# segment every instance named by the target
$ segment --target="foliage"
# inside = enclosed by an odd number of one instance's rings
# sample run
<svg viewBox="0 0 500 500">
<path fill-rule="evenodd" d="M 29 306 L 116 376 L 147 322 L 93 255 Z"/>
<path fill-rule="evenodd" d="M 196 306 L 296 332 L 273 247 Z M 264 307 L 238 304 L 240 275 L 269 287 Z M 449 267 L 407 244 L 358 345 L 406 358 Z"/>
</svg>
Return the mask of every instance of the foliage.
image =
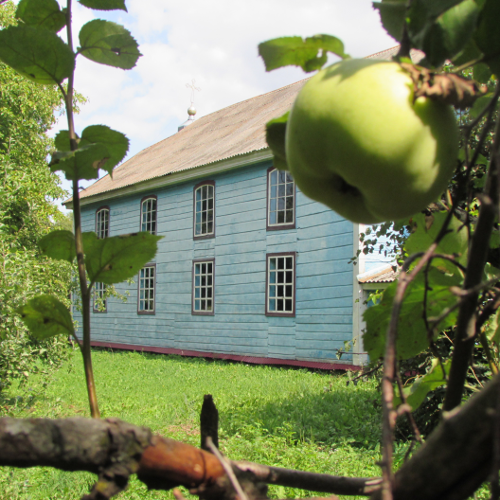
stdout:
<svg viewBox="0 0 500 500">
<path fill-rule="evenodd" d="M 65 224 L 66 219 L 53 201 L 65 195 L 59 184 L 59 178 L 47 169 L 46 158 L 53 143 L 45 134 L 55 122 L 54 112 L 59 110 L 62 103 L 61 96 L 53 86 L 41 87 L 23 78 L 6 65 L 0 62 L 0 265 L 0 392 L 11 384 L 14 378 L 27 379 L 33 371 L 45 370 L 52 364 L 57 364 L 63 359 L 66 347 L 63 339 L 40 341 L 33 338 L 15 313 L 15 309 L 35 294 L 52 291 L 62 301 L 67 304 L 70 284 L 70 266 L 64 263 L 56 263 L 42 256 L 36 245 L 39 238 L 44 235 L 55 225 Z M 8 3 L 0 8 L 0 26 L 8 26 L 15 22 L 13 4 Z"/>
</svg>

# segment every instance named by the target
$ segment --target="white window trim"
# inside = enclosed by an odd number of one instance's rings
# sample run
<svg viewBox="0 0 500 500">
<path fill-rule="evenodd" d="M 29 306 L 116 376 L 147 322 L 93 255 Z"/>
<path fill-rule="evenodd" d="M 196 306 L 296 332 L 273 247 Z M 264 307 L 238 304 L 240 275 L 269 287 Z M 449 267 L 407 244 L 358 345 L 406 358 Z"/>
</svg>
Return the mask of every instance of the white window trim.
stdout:
<svg viewBox="0 0 500 500">
<path fill-rule="evenodd" d="M 291 183 L 285 181 L 285 208 L 280 210 L 277 206 L 275 211 L 271 211 L 272 201 L 272 176 L 276 171 L 278 179 L 278 183 L 276 186 L 277 191 L 278 191 L 280 183 L 279 182 L 279 175 L 281 171 L 275 168 L 270 168 L 267 173 L 267 230 L 286 229 L 290 229 L 295 228 L 296 218 L 296 187 L 295 183 L 288 172 L 284 172 L 286 176 L 290 176 L 292 185 L 293 195 L 286 195 L 286 185 Z M 278 219 L 278 213 L 284 212 L 286 220 L 286 201 L 287 197 L 292 197 L 293 201 L 293 209 L 292 207 L 293 220 L 286 222 L 271 222 L 271 214 L 276 213 Z M 280 197 L 277 192 L 276 200 L 276 204 L 278 205 Z"/>
<path fill-rule="evenodd" d="M 296 312 L 296 252 L 282 252 L 284 253 L 267 254 L 266 259 L 266 316 L 273 316 L 294 317 Z M 292 267 L 288 270 L 292 272 L 292 279 L 291 283 L 284 281 L 282 286 L 285 287 L 284 294 L 280 296 L 271 293 L 271 287 L 277 287 L 281 285 L 276 278 L 272 284 L 271 273 L 280 271 L 276 265 L 276 270 L 271 270 L 271 259 L 285 259 L 287 258 L 292 258 Z M 272 300 L 291 300 L 292 310 L 283 310 L 271 309 L 270 305 Z M 286 294 L 286 287 L 290 286 L 292 287 L 291 294 Z M 287 272 L 287 269 L 283 268 L 285 273 Z M 286 281 L 286 273 L 284 278 Z"/>
<path fill-rule="evenodd" d="M 215 259 L 198 259 L 193 261 L 192 272 L 192 315 L 214 315 L 215 305 Z M 196 309 L 196 301 L 207 301 L 211 299 L 211 309 Z M 203 274 L 196 274 L 196 267 L 204 264 L 211 265 L 211 274 L 207 271 Z M 211 284 L 201 284 L 202 277 L 206 277 L 206 281 L 211 281 Z M 196 286 L 196 277 L 200 276 L 200 284 Z M 200 289 L 200 297 L 196 297 L 196 290 Z"/>
</svg>

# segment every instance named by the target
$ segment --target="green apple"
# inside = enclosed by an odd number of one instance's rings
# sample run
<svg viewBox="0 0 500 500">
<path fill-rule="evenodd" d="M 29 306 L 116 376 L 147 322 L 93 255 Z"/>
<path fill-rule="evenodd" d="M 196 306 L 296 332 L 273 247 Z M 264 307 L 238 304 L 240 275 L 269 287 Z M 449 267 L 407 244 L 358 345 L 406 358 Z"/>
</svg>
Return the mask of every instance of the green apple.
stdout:
<svg viewBox="0 0 500 500">
<path fill-rule="evenodd" d="M 413 81 L 398 63 L 358 59 L 352 59 L 335 64 L 321 71 L 306 83 L 295 100 L 286 126 L 285 147 L 288 167 L 297 185 L 305 195 L 323 203 L 351 221 L 368 224 L 408 217 L 424 209 L 444 191 L 456 167 L 458 144 L 458 132 L 455 114 L 452 107 L 425 97 L 420 97 L 414 101 Z"/>
</svg>

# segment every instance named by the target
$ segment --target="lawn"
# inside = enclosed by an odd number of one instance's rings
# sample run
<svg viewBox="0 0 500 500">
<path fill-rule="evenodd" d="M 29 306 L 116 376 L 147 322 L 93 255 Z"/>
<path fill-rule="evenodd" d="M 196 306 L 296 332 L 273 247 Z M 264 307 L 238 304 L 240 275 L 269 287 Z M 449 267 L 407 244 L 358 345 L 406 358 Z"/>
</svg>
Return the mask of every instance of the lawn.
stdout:
<svg viewBox="0 0 500 500">
<path fill-rule="evenodd" d="M 349 476 L 379 476 L 380 408 L 376 380 L 371 380 L 347 385 L 348 375 L 323 373 L 283 368 L 128 352 L 97 351 L 92 354 L 102 417 L 114 416 L 138 425 L 149 426 L 154 432 L 199 446 L 199 414 L 204 394 L 212 394 L 219 411 L 219 437 L 221 451 L 234 461 L 244 459 L 269 465 Z M 3 413 L 18 417 L 44 417 L 89 416 L 83 373 L 79 353 L 75 352 L 67 363 L 50 377 L 48 383 L 34 377 L 26 389 L 14 388 L 7 395 Z M 20 469 L 4 468 L 0 470 L 0 499 L 46 500 L 75 499 L 87 491 L 95 476 L 85 473 L 67 473 L 47 468 Z M 120 499 L 150 499 L 173 498 L 169 492 L 150 492 L 134 477 L 128 490 L 120 495 Z M 302 490 L 271 486 L 269 495 L 274 498 L 294 498 L 310 495 Z"/>
</svg>

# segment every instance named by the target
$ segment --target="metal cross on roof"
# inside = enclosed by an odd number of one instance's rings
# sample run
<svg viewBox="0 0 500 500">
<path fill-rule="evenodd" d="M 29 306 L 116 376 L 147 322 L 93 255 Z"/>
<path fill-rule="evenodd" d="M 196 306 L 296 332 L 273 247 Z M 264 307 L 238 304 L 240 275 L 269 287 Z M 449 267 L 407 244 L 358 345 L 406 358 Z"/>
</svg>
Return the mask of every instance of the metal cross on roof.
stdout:
<svg viewBox="0 0 500 500">
<path fill-rule="evenodd" d="M 193 79 L 191 83 L 192 84 L 186 83 L 186 87 L 191 89 L 191 104 L 194 104 L 194 99 L 195 93 L 194 95 L 195 90 L 197 91 L 201 91 L 201 88 L 195 86 L 195 80 Z"/>
</svg>

